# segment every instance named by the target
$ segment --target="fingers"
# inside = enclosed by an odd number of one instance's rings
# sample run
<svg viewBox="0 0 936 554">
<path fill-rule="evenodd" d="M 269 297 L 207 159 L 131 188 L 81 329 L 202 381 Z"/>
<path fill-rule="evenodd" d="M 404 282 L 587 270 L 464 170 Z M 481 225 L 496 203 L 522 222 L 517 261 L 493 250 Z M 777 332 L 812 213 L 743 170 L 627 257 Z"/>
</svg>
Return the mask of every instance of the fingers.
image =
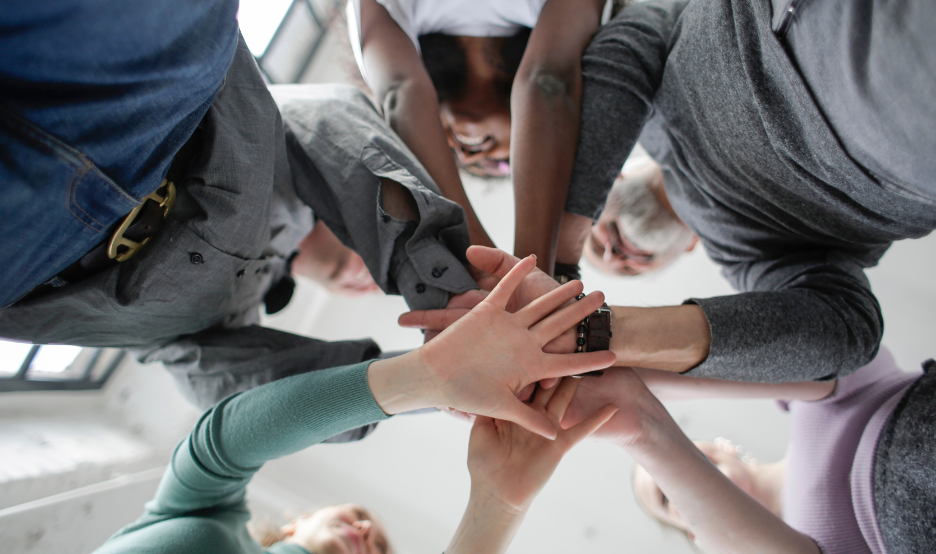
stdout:
<svg viewBox="0 0 936 554">
<path fill-rule="evenodd" d="M 515 265 L 503 278 L 485 300 L 500 309 L 504 310 L 512 294 L 527 275 L 535 268 L 536 260 L 534 256 L 529 256 Z"/>
<path fill-rule="evenodd" d="M 605 423 L 613 417 L 618 410 L 618 408 L 612 404 L 607 404 L 580 423 L 566 430 L 563 434 L 563 440 L 569 441 L 568 446 L 573 446 L 596 431 Z"/>
<path fill-rule="evenodd" d="M 427 310 L 418 310 L 402 314 L 398 319 L 398 323 L 401 327 L 427 329 L 439 331 L 444 330 L 470 311 L 468 308 L 448 308 L 450 309 Z"/>
<path fill-rule="evenodd" d="M 557 421 L 561 421 L 566 411 L 572 400 L 581 380 L 573 377 L 567 377 L 562 379 L 558 387 L 555 387 L 555 392 L 548 401 L 546 405 L 546 411 Z"/>
<path fill-rule="evenodd" d="M 601 306 L 604 301 L 604 295 L 600 291 L 596 291 L 550 316 L 530 328 L 539 341 L 544 345 L 569 329 L 579 324 L 583 319 Z"/>
<path fill-rule="evenodd" d="M 578 294 L 582 292 L 583 287 L 581 281 L 576 280 L 565 284 L 539 297 L 518 312 L 524 325 L 528 327 L 532 326 L 553 312 L 565 303 L 575 298 Z"/>
<path fill-rule="evenodd" d="M 503 278 L 520 260 L 517 258 L 498 249 L 480 246 L 470 246 L 466 252 L 466 256 L 469 262 L 476 267 L 499 278 Z"/>
<path fill-rule="evenodd" d="M 543 360 L 539 367 L 540 375 L 534 376 L 540 380 L 551 377 L 561 377 L 575 375 L 609 367 L 614 364 L 617 358 L 613 352 L 607 351 L 581 353 L 544 355 Z"/>
<path fill-rule="evenodd" d="M 520 401 L 511 395 L 509 402 L 501 413 L 491 414 L 495 417 L 510 421 L 532 432 L 550 440 L 554 440 L 557 435 L 557 428 L 555 424 L 548 419 L 545 415 L 529 405 Z"/>
<path fill-rule="evenodd" d="M 554 387 L 558 383 L 558 379 L 554 378 L 548 378 L 542 380 L 538 382 L 538 387 L 545 389 L 550 389 Z"/>
</svg>

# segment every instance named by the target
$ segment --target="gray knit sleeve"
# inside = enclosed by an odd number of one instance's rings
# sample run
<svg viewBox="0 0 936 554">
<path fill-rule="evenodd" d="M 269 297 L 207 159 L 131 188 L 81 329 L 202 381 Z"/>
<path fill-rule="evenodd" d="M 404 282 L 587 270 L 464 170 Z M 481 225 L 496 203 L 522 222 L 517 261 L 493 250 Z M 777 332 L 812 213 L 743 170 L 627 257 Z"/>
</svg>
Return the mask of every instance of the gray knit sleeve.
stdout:
<svg viewBox="0 0 936 554">
<path fill-rule="evenodd" d="M 883 334 L 883 320 L 879 304 L 870 289 L 870 285 L 856 257 L 833 249 L 796 252 L 771 259 L 726 265 L 723 272 L 736 288 L 745 292 L 729 296 L 687 300 L 702 307 L 710 326 L 712 339 L 708 357 L 703 363 L 687 372 L 691 376 L 755 382 L 786 382 L 831 379 L 846 375 L 870 362 L 876 354 Z"/>
<path fill-rule="evenodd" d="M 611 21 L 600 29 L 585 52 L 582 61 L 583 88 L 579 139 L 565 211 L 596 219 L 600 213 L 612 184 L 637 140 L 643 126 L 652 112 L 652 100 L 661 81 L 671 43 L 677 31 L 679 17 L 687 3 L 683 0 L 652 0 L 627 7 Z"/>
</svg>

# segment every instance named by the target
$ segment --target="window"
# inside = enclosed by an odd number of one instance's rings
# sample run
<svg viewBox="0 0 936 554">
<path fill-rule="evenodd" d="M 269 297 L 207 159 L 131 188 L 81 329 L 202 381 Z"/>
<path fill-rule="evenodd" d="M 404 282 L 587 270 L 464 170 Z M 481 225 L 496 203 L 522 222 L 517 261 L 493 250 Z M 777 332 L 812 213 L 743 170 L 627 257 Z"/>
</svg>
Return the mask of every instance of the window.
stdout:
<svg viewBox="0 0 936 554">
<path fill-rule="evenodd" d="M 107 348 L 86 348 L 64 345 L 36 345 L 0 340 L 0 392 L 48 390 L 91 390 L 100 389 L 124 357 L 123 350 Z"/>
</svg>

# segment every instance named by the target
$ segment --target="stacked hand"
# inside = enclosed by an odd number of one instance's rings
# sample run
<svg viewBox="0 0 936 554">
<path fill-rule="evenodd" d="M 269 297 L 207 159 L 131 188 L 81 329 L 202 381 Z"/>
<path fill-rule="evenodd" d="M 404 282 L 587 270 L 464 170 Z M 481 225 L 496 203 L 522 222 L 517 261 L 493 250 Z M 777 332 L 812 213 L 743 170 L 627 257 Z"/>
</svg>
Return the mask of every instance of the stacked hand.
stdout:
<svg viewBox="0 0 936 554">
<path fill-rule="evenodd" d="M 403 314 L 398 321 L 401 326 L 424 329 L 427 341 L 465 315 L 488 295 L 487 291 L 493 289 L 521 260 L 498 249 L 472 245 L 467 251 L 466 255 L 473 268 L 474 277 L 481 290 L 473 290 L 453 297 L 445 309 L 416 311 Z M 539 269 L 534 269 L 518 284 L 505 305 L 506 311 L 513 313 L 528 305 L 541 296 L 558 288 L 558 283 Z M 575 333 L 570 329 L 545 345 L 544 351 L 554 353 L 570 353 L 575 351 Z"/>
<path fill-rule="evenodd" d="M 480 416 L 474 422 L 469 443 L 468 464 L 472 485 L 468 509 L 446 554 L 464 552 L 502 552 L 509 543 L 533 500 L 551 476 L 565 454 L 574 446 L 601 426 L 613 416 L 617 408 L 609 404 L 598 408 L 576 425 L 559 432 L 555 440 L 547 440 L 511 422 Z M 559 386 L 548 389 L 538 389 L 531 400 L 530 407 L 557 425 L 561 421 L 582 379 L 564 378 Z"/>
<path fill-rule="evenodd" d="M 563 428 L 571 428 L 588 418 L 596 410 L 611 401 L 621 409 L 594 433 L 595 438 L 613 443 L 625 449 L 637 445 L 644 440 L 656 420 L 668 420 L 669 416 L 661 403 L 650 391 L 632 368 L 613 368 L 605 371 L 603 376 L 583 379 L 561 422 Z"/>
<path fill-rule="evenodd" d="M 535 266 L 535 259 L 531 257 L 514 264 L 491 292 L 472 309 L 453 322 L 435 339 L 420 348 L 402 356 L 373 363 L 368 373 L 368 380 L 375 398 L 386 414 L 432 406 L 450 407 L 461 411 L 510 421 L 550 439 L 556 436 L 558 426 L 541 412 L 517 399 L 516 395 L 527 385 L 545 379 L 574 375 L 610 366 L 617 358 L 610 352 L 567 354 L 552 354 L 542 351 L 545 345 L 574 326 L 604 302 L 601 292 L 592 293 L 580 301 L 568 303 L 582 291 L 582 283 L 575 281 L 551 290 L 511 314 L 506 308 L 512 299 L 529 297 L 515 294 Z"/>
</svg>

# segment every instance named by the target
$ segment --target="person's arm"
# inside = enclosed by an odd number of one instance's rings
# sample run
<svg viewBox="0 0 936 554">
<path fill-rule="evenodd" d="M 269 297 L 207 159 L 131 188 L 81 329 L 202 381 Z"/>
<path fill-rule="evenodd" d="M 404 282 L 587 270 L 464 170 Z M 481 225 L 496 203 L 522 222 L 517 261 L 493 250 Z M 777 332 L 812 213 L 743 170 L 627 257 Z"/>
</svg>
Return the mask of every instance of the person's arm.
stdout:
<svg viewBox="0 0 936 554">
<path fill-rule="evenodd" d="M 282 114 L 295 190 L 299 196 L 342 242 L 361 256 L 378 286 L 389 294 L 401 294 L 412 308 L 442 308 L 451 296 L 477 287 L 464 265 L 464 253 L 470 242 L 463 209 L 451 200 L 442 196 L 429 174 L 386 123 L 366 96 L 357 88 L 345 85 L 270 87 Z"/>
<path fill-rule="evenodd" d="M 578 137 L 582 87 L 581 57 L 583 52 L 600 24 L 604 0 L 548 0 L 544 5 L 528 42 L 511 90 L 511 159 L 516 211 L 514 254 L 520 257 L 536 253 L 539 267 L 547 273 L 552 273 L 557 238 Z"/>
<path fill-rule="evenodd" d="M 471 206 L 460 179 L 453 154 L 449 147 L 440 119 L 437 93 L 412 41 L 377 0 L 361 0 L 361 49 L 368 82 L 388 123 L 410 149 L 438 186 L 444 196 L 454 201 L 465 210 L 472 244 L 494 246 Z"/>
<path fill-rule="evenodd" d="M 611 350 L 617 357 L 617 366 L 650 368 L 683 373 L 691 370 L 691 376 L 753 382 L 799 382 L 828 379 L 845 375 L 869 362 L 877 351 L 883 329 L 880 309 L 860 265 L 848 256 L 832 251 L 803 251 L 781 258 L 730 266 L 726 273 L 736 286 L 759 291 L 705 299 L 693 299 L 685 305 L 647 308 L 613 307 Z M 411 312 L 400 317 L 400 325 L 436 330 L 444 329 L 465 312 L 464 308 Z M 477 248 L 469 251 L 469 258 L 478 269 L 490 273 L 494 283 L 517 259 L 501 251 Z M 562 336 L 562 341 L 549 344 L 553 352 L 574 351 L 574 344 Z M 528 292 L 549 290 L 545 275 L 533 274 L 540 278 Z"/>
<path fill-rule="evenodd" d="M 613 389 L 618 412 L 594 434 L 623 448 L 650 474 L 670 502 L 678 508 L 681 518 L 690 525 L 692 532 L 708 552 L 729 553 L 800 553 L 819 554 L 820 550 L 810 538 L 795 530 L 742 490 L 717 469 L 684 434 L 660 402 L 650 392 L 635 372 L 628 369 L 615 369 L 601 377 L 605 389 Z M 603 405 L 604 397 L 591 394 L 593 382 L 587 378 L 580 387 L 562 423 L 565 428 L 581 421 L 597 406 Z"/>
<path fill-rule="evenodd" d="M 142 363 L 162 362 L 175 379 L 179 389 L 188 400 L 202 409 L 206 409 L 230 395 L 252 389 L 273 381 L 300 374 L 359 362 L 377 357 L 381 350 L 372 339 L 327 342 L 260 326 L 249 326 L 237 329 L 212 328 L 157 347 L 132 349 L 131 353 Z"/>
<path fill-rule="evenodd" d="M 850 255 L 835 250 L 802 250 L 789 255 L 724 266 L 723 272 L 737 289 L 748 291 L 728 296 L 692 299 L 682 306 L 651 308 L 613 307 L 612 349 L 618 357 L 617 365 L 643 367 L 688 373 L 692 376 L 751 382 L 792 382 L 830 379 L 843 376 L 868 363 L 876 354 L 883 331 L 882 316 L 861 264 Z"/>
<path fill-rule="evenodd" d="M 694 377 L 676 374 L 668 371 L 639 368 L 633 369 L 655 397 L 663 401 L 698 399 L 772 399 L 814 401 L 827 397 L 835 389 L 836 381 L 816 381 L 781 383 L 756 383 Z M 601 383 L 593 383 L 599 388 Z"/>
<path fill-rule="evenodd" d="M 577 144 L 565 152 L 553 154 L 563 158 L 562 164 L 572 163 L 571 178 L 567 172 L 568 186 L 563 214 L 548 213 L 549 218 L 541 221 L 530 219 L 530 230 L 518 229 L 518 246 L 520 233 L 555 237 L 558 229 L 560 234 L 551 248 L 555 248 L 555 261 L 568 264 L 578 264 L 590 222 L 599 216 L 611 187 L 652 111 L 652 101 L 662 79 L 671 42 L 680 15 L 687 2 L 683 0 L 653 0 L 628 6 L 598 31 L 581 58 L 581 104 Z"/>
</svg>

